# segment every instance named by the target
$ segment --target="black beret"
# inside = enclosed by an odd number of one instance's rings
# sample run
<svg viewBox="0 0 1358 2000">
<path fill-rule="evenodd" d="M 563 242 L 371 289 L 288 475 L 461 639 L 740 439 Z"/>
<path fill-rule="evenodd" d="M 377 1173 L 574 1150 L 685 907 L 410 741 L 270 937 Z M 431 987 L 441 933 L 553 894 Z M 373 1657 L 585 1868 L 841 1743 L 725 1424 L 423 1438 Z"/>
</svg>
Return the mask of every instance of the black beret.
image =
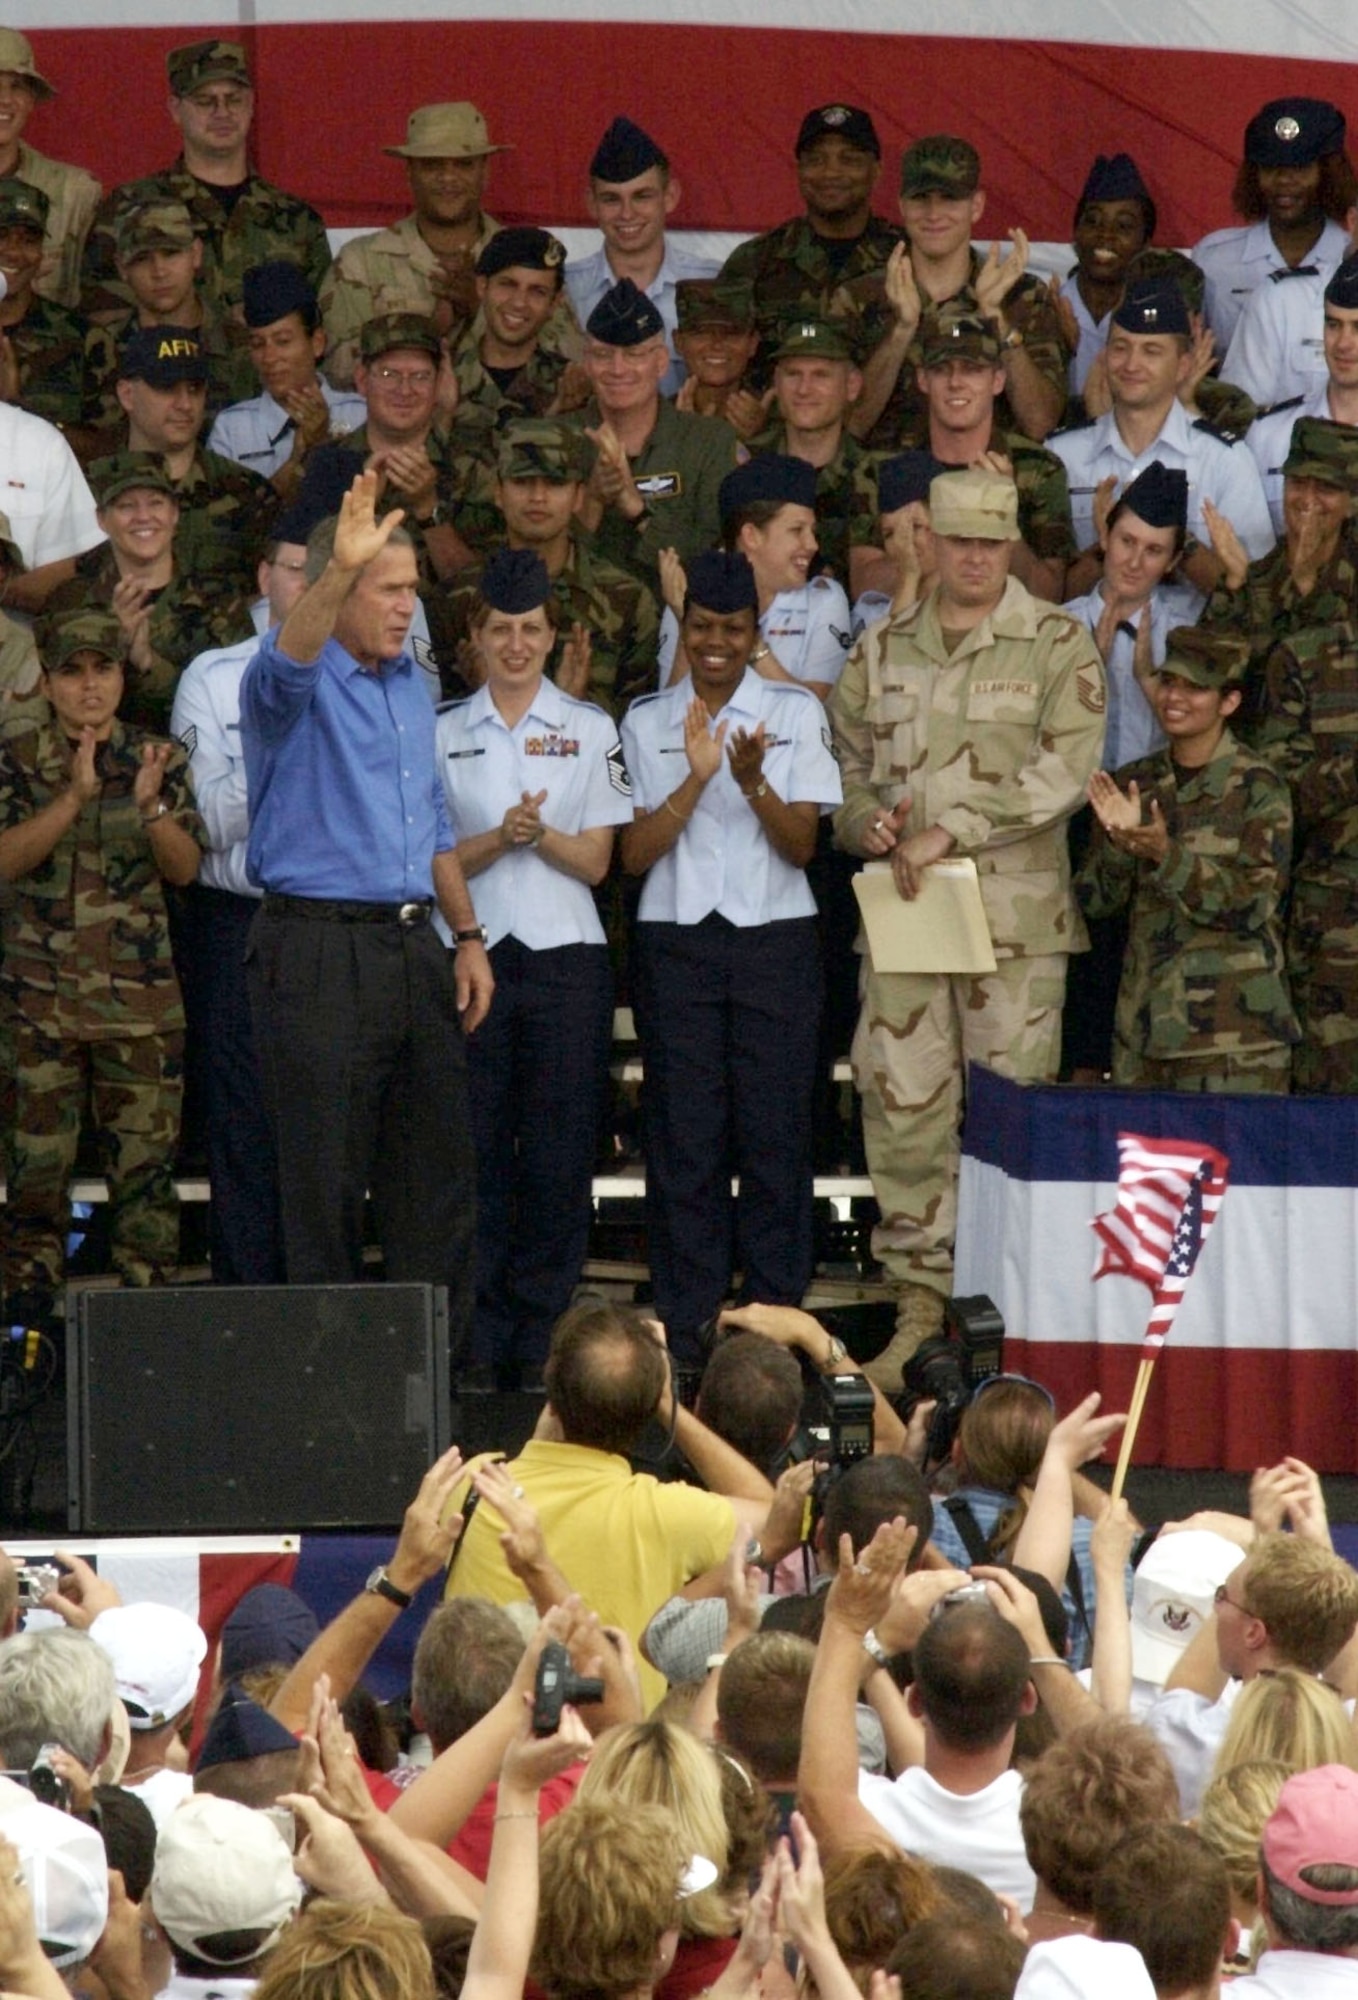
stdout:
<svg viewBox="0 0 1358 2000">
<path fill-rule="evenodd" d="M 816 469 L 804 460 L 782 454 L 761 453 L 727 474 L 720 483 L 718 494 L 719 515 L 723 523 L 732 515 L 753 504 L 767 501 L 783 505 L 790 504 L 814 509 L 816 498 Z"/>
<path fill-rule="evenodd" d="M 597 304 L 587 320 L 585 332 L 593 339 L 607 346 L 626 347 L 638 345 L 664 333 L 664 322 L 658 309 L 630 278 L 624 278 L 614 285 Z"/>
<path fill-rule="evenodd" d="M 734 613 L 746 608 L 758 612 L 758 591 L 752 567 L 744 553 L 712 550 L 698 554 L 686 566 L 687 591 L 686 602 L 721 614 Z"/>
<path fill-rule="evenodd" d="M 545 563 L 533 550 L 499 548 L 488 558 L 483 568 L 479 586 L 481 597 L 495 610 L 512 615 L 527 613 L 541 606 L 550 595 L 551 585 Z"/>
<path fill-rule="evenodd" d="M 499 228 L 477 257 L 475 268 L 476 274 L 488 278 L 510 267 L 549 271 L 560 275 L 566 259 L 565 248 L 559 239 L 546 230 L 534 227 Z"/>
<path fill-rule="evenodd" d="M 589 173 L 592 178 L 610 183 L 624 183 L 635 179 L 653 167 L 668 168 L 668 159 L 650 135 L 626 117 L 619 116 L 612 121 L 599 143 L 589 165 Z"/>
</svg>

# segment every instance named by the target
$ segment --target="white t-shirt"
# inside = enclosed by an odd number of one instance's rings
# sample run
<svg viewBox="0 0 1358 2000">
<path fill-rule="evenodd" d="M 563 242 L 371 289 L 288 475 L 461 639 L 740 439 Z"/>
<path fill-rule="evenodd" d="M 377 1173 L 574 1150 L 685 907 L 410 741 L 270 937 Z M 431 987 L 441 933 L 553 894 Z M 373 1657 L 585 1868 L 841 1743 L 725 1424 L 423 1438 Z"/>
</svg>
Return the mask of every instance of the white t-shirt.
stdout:
<svg viewBox="0 0 1358 2000">
<path fill-rule="evenodd" d="M 193 1779 L 191 1773 L 167 1769 L 161 1769 L 140 1782 L 124 1780 L 120 1788 L 142 1801 L 151 1815 L 159 1832 L 182 1801 L 193 1795 Z"/>
<path fill-rule="evenodd" d="M 1019 1818 L 1022 1780 L 1017 1772 L 1008 1769 L 976 1794 L 960 1795 L 945 1790 L 922 1767 L 911 1767 L 894 1780 L 860 1772 L 859 1797 L 864 1806 L 902 1848 L 935 1865 L 958 1867 L 979 1877 L 994 1893 L 1014 1896 L 1024 1912 L 1032 1908 L 1037 1882 L 1026 1856 Z"/>
<path fill-rule="evenodd" d="M 1203 1696 L 1185 1688 L 1165 1690 L 1152 1703 L 1142 1719 L 1164 1748 L 1178 1780 L 1182 1813 L 1186 1819 L 1197 1812 L 1216 1759 L 1241 1682 L 1231 1680 L 1217 1702 L 1210 1702 Z"/>
<path fill-rule="evenodd" d="M 1233 1980 L 1228 1988 L 1233 2000 L 1355 2000 L 1358 1995 L 1358 1959 L 1329 1954 L 1281 1949 L 1264 1952 L 1254 1973 Z"/>
</svg>

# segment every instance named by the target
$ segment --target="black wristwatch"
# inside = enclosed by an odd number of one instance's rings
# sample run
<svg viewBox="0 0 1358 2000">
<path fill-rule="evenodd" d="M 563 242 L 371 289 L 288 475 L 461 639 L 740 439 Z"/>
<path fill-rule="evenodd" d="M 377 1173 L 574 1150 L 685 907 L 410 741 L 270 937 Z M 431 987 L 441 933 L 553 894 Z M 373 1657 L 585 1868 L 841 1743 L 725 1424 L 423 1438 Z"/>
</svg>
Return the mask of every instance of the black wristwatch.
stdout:
<svg viewBox="0 0 1358 2000">
<path fill-rule="evenodd" d="M 454 943 L 458 946 L 475 940 L 485 946 L 488 940 L 488 933 L 485 925 L 477 925 L 456 930 L 453 934 Z"/>
<path fill-rule="evenodd" d="M 365 1592 L 383 1597 L 402 1610 L 409 1607 L 413 1599 L 413 1593 L 405 1592 L 391 1582 L 385 1565 L 378 1565 L 369 1575 L 364 1586 Z"/>
</svg>

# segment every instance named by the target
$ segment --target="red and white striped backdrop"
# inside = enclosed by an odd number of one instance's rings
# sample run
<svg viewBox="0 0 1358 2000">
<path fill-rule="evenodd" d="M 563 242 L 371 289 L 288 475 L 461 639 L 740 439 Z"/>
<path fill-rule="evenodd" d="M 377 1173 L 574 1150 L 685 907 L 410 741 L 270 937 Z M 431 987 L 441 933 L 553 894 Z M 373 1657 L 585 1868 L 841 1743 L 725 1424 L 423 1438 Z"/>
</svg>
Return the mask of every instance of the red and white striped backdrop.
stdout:
<svg viewBox="0 0 1358 2000">
<path fill-rule="evenodd" d="M 1229 220 L 1229 192 L 1244 122 L 1263 99 L 1294 92 L 1332 97 L 1358 116 L 1351 64 L 1358 58 L 1358 12 L 1344 0 L 1144 1 L 1137 9 L 1103 0 L 843 0 L 546 0 L 408 0 L 389 12 L 373 0 L 66 0 L 9 0 L 2 17 L 30 34 L 61 96 L 35 113 L 28 136 L 43 150 L 84 163 L 110 184 L 164 163 L 175 139 L 164 110 L 163 53 L 176 43 L 218 31 L 249 43 L 259 83 L 256 155 L 265 175 L 312 201 L 338 230 L 392 219 L 406 209 L 402 168 L 378 149 L 403 137 L 406 114 L 417 103 L 470 96 L 486 113 L 493 136 L 516 146 L 495 162 L 490 206 L 502 219 L 582 226 L 584 165 L 604 124 L 625 110 L 668 149 L 685 188 L 676 223 L 686 231 L 751 232 L 797 210 L 791 145 L 803 110 L 841 96 L 871 110 L 887 151 L 878 206 L 893 213 L 895 168 L 903 144 L 927 131 L 958 130 L 981 148 L 990 203 L 982 235 L 1021 223 L 1035 239 L 1066 240 L 1074 200 L 1094 152 L 1127 149 L 1137 157 L 1160 206 L 1162 242 L 1182 244 Z"/>
</svg>

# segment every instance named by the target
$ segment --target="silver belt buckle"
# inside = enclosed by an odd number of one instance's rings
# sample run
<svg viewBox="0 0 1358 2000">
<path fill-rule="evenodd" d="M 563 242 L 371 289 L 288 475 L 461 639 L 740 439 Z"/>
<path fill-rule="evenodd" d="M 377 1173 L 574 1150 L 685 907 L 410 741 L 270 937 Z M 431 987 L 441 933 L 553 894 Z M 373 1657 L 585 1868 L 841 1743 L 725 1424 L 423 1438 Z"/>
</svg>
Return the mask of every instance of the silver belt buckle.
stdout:
<svg viewBox="0 0 1358 2000">
<path fill-rule="evenodd" d="M 404 927 L 411 927 L 423 920 L 427 913 L 426 907 L 423 903 L 411 901 L 399 905 L 397 916 L 398 922 Z"/>
</svg>

